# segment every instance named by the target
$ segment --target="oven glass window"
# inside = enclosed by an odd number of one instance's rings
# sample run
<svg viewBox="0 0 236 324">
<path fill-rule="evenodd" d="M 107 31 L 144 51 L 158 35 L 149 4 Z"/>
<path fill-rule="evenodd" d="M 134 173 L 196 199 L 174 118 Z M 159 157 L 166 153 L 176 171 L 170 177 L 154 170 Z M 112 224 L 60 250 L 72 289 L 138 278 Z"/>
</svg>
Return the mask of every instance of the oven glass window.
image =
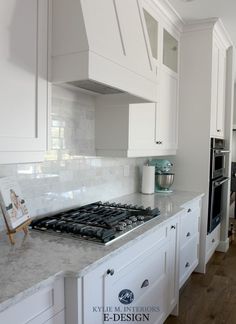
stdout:
<svg viewBox="0 0 236 324">
<path fill-rule="evenodd" d="M 214 189 L 213 206 L 213 210 L 212 217 L 213 219 L 218 216 L 221 211 L 222 203 L 222 188 L 223 188 L 221 184 L 220 186 L 219 186 Z"/>
<path fill-rule="evenodd" d="M 219 170 L 223 169 L 224 163 L 224 156 L 215 156 L 215 171 L 218 170 Z"/>
</svg>

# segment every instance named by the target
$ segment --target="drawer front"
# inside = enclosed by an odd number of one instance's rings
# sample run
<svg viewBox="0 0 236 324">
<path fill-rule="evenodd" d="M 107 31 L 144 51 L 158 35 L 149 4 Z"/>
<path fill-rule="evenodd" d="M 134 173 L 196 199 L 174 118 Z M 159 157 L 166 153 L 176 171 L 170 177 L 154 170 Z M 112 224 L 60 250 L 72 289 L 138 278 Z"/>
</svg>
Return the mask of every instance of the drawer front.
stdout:
<svg viewBox="0 0 236 324">
<path fill-rule="evenodd" d="M 185 204 L 181 206 L 184 208 L 184 209 L 186 213 L 188 213 L 194 211 L 196 209 L 200 209 L 201 207 L 201 199 L 195 199 L 195 200 L 188 202 Z"/>
<path fill-rule="evenodd" d="M 184 247 L 180 249 L 180 271 L 179 275 L 180 281 L 179 279 L 180 288 L 193 271 L 197 265 L 198 263 L 198 236 L 196 236 L 190 240 Z"/>
<path fill-rule="evenodd" d="M 211 233 L 207 235 L 206 242 L 206 262 L 208 262 L 211 257 L 216 249 L 220 241 L 220 223 Z"/>
<path fill-rule="evenodd" d="M 7 309 L 0 314 L 0 323 L 10 324 L 14 323 L 21 324 L 39 324 L 43 323 L 55 315 L 55 314 L 64 309 L 64 279 L 56 280 L 54 284 L 48 287 L 40 289 L 39 291 L 32 295 L 27 297 L 18 303 Z"/>
<path fill-rule="evenodd" d="M 115 272 L 113 276 L 106 276 L 104 281 L 105 287 L 105 305 L 116 305 L 120 302 L 117 297 L 122 289 L 128 289 L 132 291 L 135 297 L 135 303 L 139 303 L 139 299 L 145 294 L 152 289 L 155 285 L 164 280 L 167 276 L 167 252 L 168 244 L 165 244 L 160 247 L 159 245 L 154 247 L 131 264 L 129 264 L 120 271 Z"/>
<path fill-rule="evenodd" d="M 188 211 L 182 214 L 181 216 L 180 223 L 180 247 L 182 247 L 190 241 L 194 236 L 198 234 L 199 228 L 199 222 L 200 208 L 196 208 L 198 209 L 191 209 L 191 211 L 189 213 Z"/>
</svg>

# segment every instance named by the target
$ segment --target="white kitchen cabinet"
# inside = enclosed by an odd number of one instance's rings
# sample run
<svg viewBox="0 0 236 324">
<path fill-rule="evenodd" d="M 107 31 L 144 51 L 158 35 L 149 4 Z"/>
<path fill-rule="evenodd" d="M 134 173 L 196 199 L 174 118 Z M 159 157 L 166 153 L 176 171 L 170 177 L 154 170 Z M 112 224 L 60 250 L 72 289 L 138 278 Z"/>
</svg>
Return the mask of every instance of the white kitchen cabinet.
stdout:
<svg viewBox="0 0 236 324">
<path fill-rule="evenodd" d="M 151 48 L 152 57 L 151 62 L 155 66 L 158 79 L 156 90 L 158 93 L 159 102 L 151 103 L 124 104 L 120 103 L 118 97 L 116 102 L 101 99 L 97 100 L 95 120 L 95 144 L 97 155 L 106 156 L 134 157 L 145 156 L 151 156 L 172 155 L 176 154 L 178 133 L 178 89 L 179 79 L 178 75 L 179 55 L 179 35 L 172 25 L 171 33 L 165 29 L 160 17 L 152 6 L 146 4 L 149 2 L 143 2 L 144 25 L 148 35 L 147 39 L 148 41 L 147 46 Z"/>
<path fill-rule="evenodd" d="M 212 232 L 207 235 L 206 242 L 206 263 L 208 262 L 215 251 L 220 242 L 220 234 L 221 224 L 219 224 Z"/>
<path fill-rule="evenodd" d="M 185 25 L 184 30 L 181 36 L 180 51 L 180 64 L 179 119 L 178 152 L 175 162 L 175 188 L 181 190 L 197 191 L 206 193 L 203 199 L 200 236 L 199 253 L 199 264 L 196 271 L 204 273 L 206 269 L 207 252 L 206 245 L 208 226 L 209 193 L 210 151 L 210 137 L 224 137 L 229 151 L 231 146 L 232 130 L 230 126 L 232 122 L 233 100 L 233 81 L 234 51 L 233 44 L 225 28 L 219 19 L 213 18 L 194 22 Z M 224 214 L 222 218 L 223 229 L 221 233 L 220 247 L 221 251 L 226 251 L 228 246 L 227 227 L 228 229 L 228 198 L 230 194 L 229 188 L 227 186 L 223 206 Z M 230 157 L 226 159 L 225 172 L 225 176 L 230 176 Z M 224 98 L 224 88 L 226 88 L 226 101 Z M 226 65 L 227 75 L 223 71 Z M 220 52 L 224 46 L 224 54 Z M 217 129 L 223 130 L 217 133 Z M 222 63 L 225 59 L 226 63 Z M 219 60 L 221 63 L 219 67 Z"/>
<path fill-rule="evenodd" d="M 9 163 L 42 161 L 47 147 L 48 93 L 47 71 L 48 63 L 48 0 L 10 0 L 8 1 L 2 1 L 0 5 L 0 36 L 1 40 L 0 63 L 1 114 L 0 123 L 0 164 L 5 163 Z"/>
<path fill-rule="evenodd" d="M 149 323 L 163 323 L 166 318 L 174 308 L 178 301 L 178 287 L 176 284 L 176 277 L 178 269 L 177 257 L 178 243 L 178 218 L 177 216 L 170 221 L 144 238 L 139 240 L 135 243 L 95 269 L 83 277 L 83 304 L 84 324 L 97 323 L 103 323 L 104 316 L 114 316 L 118 317 L 119 313 L 137 314 L 137 312 L 128 309 L 124 310 L 125 307 L 145 306 L 147 307 L 154 306 L 156 311 L 150 312 L 141 312 L 149 315 Z M 121 303 L 118 298 L 119 294 L 124 288 L 132 291 L 134 295 L 134 299 L 132 303 L 126 305 Z M 102 310 L 94 309 L 94 306 L 105 307 Z"/>
<path fill-rule="evenodd" d="M 226 76 L 226 49 L 223 45 L 219 38 L 214 34 L 212 54 L 212 92 L 211 115 L 211 137 L 224 138 L 224 133 L 225 111 L 225 98 Z"/>
<path fill-rule="evenodd" d="M 173 154 L 176 152 L 178 139 L 178 75 L 170 70 L 163 65 L 161 70 L 160 93 L 160 102 L 156 106 L 156 114 L 155 135 L 156 143 L 160 151 L 163 150 Z"/>
<path fill-rule="evenodd" d="M 9 324 L 17 323 L 18 324 L 46 324 L 44 323 L 53 324 L 65 324 L 64 315 L 64 279 L 56 279 L 53 283 L 44 288 L 37 290 L 34 294 L 22 299 L 22 300 L 0 313 L 0 323 Z"/>
<path fill-rule="evenodd" d="M 197 266 L 199 261 L 199 227 L 201 211 L 200 204 L 201 200 L 196 200 L 198 201 L 191 202 L 184 206 L 184 210 L 180 217 L 180 241 L 179 264 L 179 288 L 181 288 L 186 281 Z"/>
</svg>

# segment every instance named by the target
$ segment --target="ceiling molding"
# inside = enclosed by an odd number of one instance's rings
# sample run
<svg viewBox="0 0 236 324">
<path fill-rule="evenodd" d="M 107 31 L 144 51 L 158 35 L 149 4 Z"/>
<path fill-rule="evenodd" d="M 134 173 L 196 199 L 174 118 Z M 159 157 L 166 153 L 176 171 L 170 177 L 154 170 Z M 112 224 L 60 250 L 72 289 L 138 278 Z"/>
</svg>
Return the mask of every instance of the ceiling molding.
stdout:
<svg viewBox="0 0 236 324">
<path fill-rule="evenodd" d="M 169 24 L 173 24 L 178 31 L 179 32 L 181 33 L 183 30 L 184 22 L 182 18 L 172 5 L 170 4 L 168 0 L 151 0 L 152 4 L 158 9 Z"/>
</svg>

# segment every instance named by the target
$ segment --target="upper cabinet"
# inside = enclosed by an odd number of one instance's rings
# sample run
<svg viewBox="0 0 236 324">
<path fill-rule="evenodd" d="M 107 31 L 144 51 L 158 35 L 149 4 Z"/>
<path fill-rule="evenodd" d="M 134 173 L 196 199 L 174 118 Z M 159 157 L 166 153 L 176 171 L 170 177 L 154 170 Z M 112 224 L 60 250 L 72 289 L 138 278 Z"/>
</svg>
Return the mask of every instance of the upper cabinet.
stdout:
<svg viewBox="0 0 236 324">
<path fill-rule="evenodd" d="M 178 46 L 179 48 L 178 40 L 174 37 L 166 30 L 164 28 L 163 35 L 163 64 L 169 68 L 173 71 L 177 73 L 178 71 Z"/>
<path fill-rule="evenodd" d="M 114 100 L 109 102 L 102 99 L 97 99 L 96 116 L 95 122 L 96 126 L 96 141 L 95 145 L 97 154 L 103 156 L 126 156 L 130 157 L 172 155 L 176 154 L 178 134 L 178 92 L 179 78 L 178 74 L 179 66 L 179 47 L 180 31 L 174 24 L 170 25 L 166 22 L 164 12 L 160 13 L 151 1 L 143 1 L 141 10 L 143 22 L 144 32 L 147 36 L 147 47 L 151 55 L 150 61 L 157 75 L 156 90 L 158 100 L 152 103 L 122 104 L 120 101 L 114 102 Z"/>
<path fill-rule="evenodd" d="M 0 62 L 1 115 L 0 122 L 0 164 L 42 161 L 47 147 L 48 93 L 47 71 L 48 61 L 48 23 L 47 19 L 48 15 L 48 0 L 7 0 L 0 3 L 0 37 L 1 41 Z"/>
<path fill-rule="evenodd" d="M 226 48 L 222 41 L 215 32 L 213 36 L 212 55 L 212 90 L 211 113 L 211 137 L 224 138 L 224 132 L 225 110 L 225 99 L 226 77 Z"/>
</svg>

